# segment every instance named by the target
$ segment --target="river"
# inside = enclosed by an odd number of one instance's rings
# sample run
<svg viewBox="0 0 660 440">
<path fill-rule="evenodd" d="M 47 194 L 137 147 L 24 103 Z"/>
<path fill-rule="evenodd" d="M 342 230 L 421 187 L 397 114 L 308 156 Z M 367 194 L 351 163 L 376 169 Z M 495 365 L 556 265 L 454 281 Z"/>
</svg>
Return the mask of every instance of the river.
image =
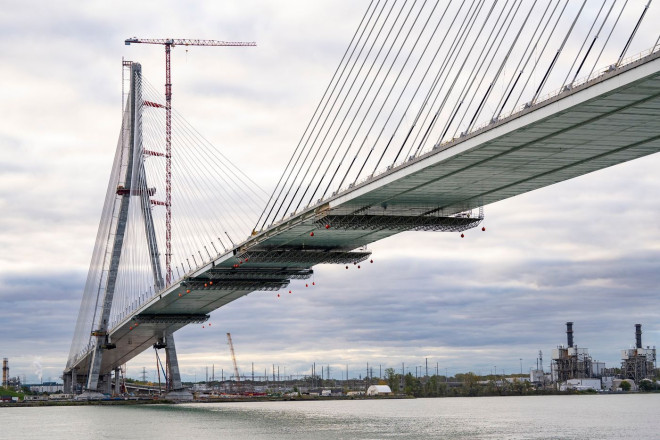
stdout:
<svg viewBox="0 0 660 440">
<path fill-rule="evenodd" d="M 339 400 L 282 402 L 198 403 L 166 405 L 42 407 L 0 408 L 0 439 L 89 440 L 94 439 L 360 439 L 660 439 L 660 394 L 627 394 L 617 395 L 540 396 L 387 400 Z"/>
</svg>

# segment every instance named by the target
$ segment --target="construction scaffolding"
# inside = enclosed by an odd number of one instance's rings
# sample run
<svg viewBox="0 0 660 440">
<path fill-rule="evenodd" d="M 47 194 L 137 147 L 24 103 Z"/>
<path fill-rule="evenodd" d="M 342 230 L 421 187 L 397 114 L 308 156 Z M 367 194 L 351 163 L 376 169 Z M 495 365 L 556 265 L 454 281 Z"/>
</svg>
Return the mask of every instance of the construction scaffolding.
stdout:
<svg viewBox="0 0 660 440">
<path fill-rule="evenodd" d="M 456 213 L 448 214 L 438 208 L 387 208 L 380 207 L 370 207 L 357 211 L 353 211 L 345 209 L 336 209 L 318 214 L 314 223 L 320 228 L 330 224 L 334 229 L 347 230 L 379 230 L 383 229 L 401 231 L 425 231 L 448 232 L 461 232 L 478 226 L 484 220 L 483 207 L 479 207 L 478 214 L 470 210 Z"/>
</svg>

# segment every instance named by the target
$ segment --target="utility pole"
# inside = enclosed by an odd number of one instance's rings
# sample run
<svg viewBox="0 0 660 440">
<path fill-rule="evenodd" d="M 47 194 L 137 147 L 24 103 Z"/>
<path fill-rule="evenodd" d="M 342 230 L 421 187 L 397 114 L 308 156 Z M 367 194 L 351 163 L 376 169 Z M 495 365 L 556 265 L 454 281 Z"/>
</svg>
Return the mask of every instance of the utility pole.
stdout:
<svg viewBox="0 0 660 440">
<path fill-rule="evenodd" d="M 165 74 L 166 78 L 165 85 L 165 137 L 166 181 L 166 188 L 165 201 L 152 201 L 152 204 L 165 206 L 166 212 L 166 251 L 165 255 L 166 263 L 166 286 L 169 286 L 173 280 L 172 275 L 171 263 L 172 257 L 171 238 L 171 222 L 172 208 L 171 204 L 172 182 L 171 176 L 172 166 L 172 159 L 171 142 L 172 138 L 171 115 L 172 107 L 171 103 L 172 97 L 172 88 L 170 62 L 170 56 L 171 48 L 177 46 L 228 46 L 237 47 L 256 46 L 255 42 L 230 42 L 211 40 L 179 39 L 141 39 L 134 37 L 125 40 L 125 45 L 129 45 L 133 43 L 165 45 Z M 152 103 L 148 103 L 152 107 L 163 108 L 162 104 Z"/>
</svg>

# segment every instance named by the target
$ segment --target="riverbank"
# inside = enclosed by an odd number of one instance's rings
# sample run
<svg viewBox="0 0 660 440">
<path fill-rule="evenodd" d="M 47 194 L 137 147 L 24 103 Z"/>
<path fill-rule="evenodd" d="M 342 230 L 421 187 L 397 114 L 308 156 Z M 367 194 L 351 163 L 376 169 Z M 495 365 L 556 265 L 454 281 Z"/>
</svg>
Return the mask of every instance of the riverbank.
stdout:
<svg viewBox="0 0 660 440">
<path fill-rule="evenodd" d="M 393 396 L 380 396 L 376 397 L 356 396 L 335 396 L 331 397 L 309 396 L 295 396 L 273 397 L 268 396 L 260 397 L 252 397 L 208 398 L 189 401 L 177 401 L 166 399 L 132 398 L 99 400 L 65 400 L 24 401 L 11 403 L 0 403 L 0 408 L 7 407 L 34 407 L 57 406 L 72 406 L 103 405 L 110 406 L 115 405 L 119 406 L 134 405 L 170 404 L 183 403 L 226 403 L 249 402 L 303 401 L 355 400 L 416 399 L 412 396 L 397 395 Z"/>
<path fill-rule="evenodd" d="M 215 398 L 207 398 L 188 401 L 178 401 L 166 399 L 142 398 L 119 398 L 103 400 L 50 400 L 38 401 L 4 402 L 0 403 L 0 408 L 15 407 L 39 407 L 62 406 L 118 406 L 174 404 L 185 403 L 189 404 L 222 403 L 268 402 L 333 401 L 374 400 L 397 400 L 416 399 L 418 397 L 407 395 L 371 396 L 303 396 L 271 396 Z M 561 395 L 565 396 L 570 395 L 578 396 L 583 395 L 641 394 L 656 394 L 660 392 L 599 392 L 573 391 L 571 392 L 563 392 L 516 395 L 464 396 L 431 397 L 440 399 L 456 397 L 519 397 Z"/>
</svg>

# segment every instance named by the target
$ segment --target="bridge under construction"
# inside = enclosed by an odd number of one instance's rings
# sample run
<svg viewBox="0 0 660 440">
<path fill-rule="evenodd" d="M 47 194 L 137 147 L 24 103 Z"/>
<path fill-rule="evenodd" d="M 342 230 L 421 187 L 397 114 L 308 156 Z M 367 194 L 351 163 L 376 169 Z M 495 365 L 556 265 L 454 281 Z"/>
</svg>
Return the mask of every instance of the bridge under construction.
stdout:
<svg viewBox="0 0 660 440">
<path fill-rule="evenodd" d="M 535 8 L 536 2 L 470 2 L 440 7 L 371 2 L 343 58 L 270 198 L 173 110 L 168 69 L 165 98 L 143 78 L 140 63 L 124 61 L 125 105 L 121 132 L 72 346 L 64 375 L 66 391 L 110 392 L 112 372 L 148 348 L 165 349 L 167 389 L 182 390 L 173 333 L 186 325 L 205 322 L 212 311 L 254 291 L 285 291 L 292 279 L 309 279 L 316 264 L 361 265 L 371 261 L 369 244 L 407 230 L 459 232 L 479 226 L 484 216 L 482 206 L 660 151 L 660 48 L 657 41 L 647 52 L 628 59 L 624 56 L 648 7 L 639 10 L 640 17 L 616 60 L 597 70 L 604 49 L 624 7 L 606 4 L 597 11 L 573 10 L 560 0 Z M 557 67 L 565 44 L 583 44 L 569 69 Z M 546 60 L 542 82 L 532 85 L 530 70 Z M 165 40 L 169 67 L 169 49 L 176 40 Z M 494 94 L 494 85 L 501 83 L 503 93 Z M 579 26 L 591 29 L 578 35 Z M 481 41 L 480 49 L 467 50 Z"/>
</svg>

